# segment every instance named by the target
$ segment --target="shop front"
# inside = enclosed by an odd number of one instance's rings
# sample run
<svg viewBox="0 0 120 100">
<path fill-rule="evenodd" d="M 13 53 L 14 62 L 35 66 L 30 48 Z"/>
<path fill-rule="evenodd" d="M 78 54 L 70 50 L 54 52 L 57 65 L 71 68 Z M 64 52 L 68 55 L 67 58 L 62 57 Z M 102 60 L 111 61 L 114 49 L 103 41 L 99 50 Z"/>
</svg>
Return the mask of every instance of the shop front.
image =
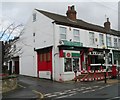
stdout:
<svg viewBox="0 0 120 100">
<path fill-rule="evenodd" d="M 64 81 L 70 80 L 74 79 L 75 75 L 75 72 L 76 70 L 78 75 L 81 71 L 81 67 L 82 69 L 81 64 L 81 59 L 82 61 L 81 56 L 81 48 L 83 48 L 83 43 L 79 42 L 68 41 L 66 40 L 62 40 L 60 43 L 59 47 L 58 45 L 59 51 L 59 59 L 60 63 L 59 67 L 60 71 L 59 71 L 61 76 Z"/>
<path fill-rule="evenodd" d="M 114 64 L 115 65 L 118 67 L 120 67 L 120 51 L 116 50 L 113 50 L 113 54 Z"/>
<path fill-rule="evenodd" d="M 62 69 L 60 73 L 62 74 L 62 77 L 64 81 L 67 80 L 72 80 L 74 78 L 75 74 L 74 72 L 77 71 L 79 73 L 81 69 L 80 58 L 80 51 L 70 50 L 60 50 L 60 56 L 59 54 L 60 60 L 60 68 Z"/>
<path fill-rule="evenodd" d="M 109 50 L 105 49 L 107 50 L 102 49 L 92 48 L 84 48 L 81 53 L 81 70 L 89 71 L 89 70 L 93 71 L 91 70 L 97 70 L 106 69 L 106 65 L 110 65 L 111 63 L 111 59 L 113 59 L 109 57 Z M 105 55 L 104 53 L 105 51 Z"/>
<path fill-rule="evenodd" d="M 88 56 L 89 62 L 89 63 L 91 70 L 99 70 L 103 69 L 103 70 L 107 68 L 111 65 L 111 58 L 109 56 L 109 50 L 97 49 L 92 50 L 94 51 L 89 52 Z"/>
</svg>

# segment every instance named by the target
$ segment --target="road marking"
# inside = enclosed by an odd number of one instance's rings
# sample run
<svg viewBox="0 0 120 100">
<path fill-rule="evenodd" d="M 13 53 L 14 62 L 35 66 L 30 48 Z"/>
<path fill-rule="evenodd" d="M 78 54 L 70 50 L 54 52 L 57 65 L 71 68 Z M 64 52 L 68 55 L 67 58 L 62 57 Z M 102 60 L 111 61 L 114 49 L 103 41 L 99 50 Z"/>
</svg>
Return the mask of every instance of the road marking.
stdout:
<svg viewBox="0 0 120 100">
<path fill-rule="evenodd" d="M 104 87 L 108 87 L 112 85 L 107 85 Z"/>
<path fill-rule="evenodd" d="M 96 87 L 100 87 L 98 86 L 92 86 L 96 88 Z"/>
<path fill-rule="evenodd" d="M 86 93 L 90 91 L 84 91 L 81 93 Z"/>
<path fill-rule="evenodd" d="M 74 88 L 76 89 L 72 89 L 74 90 L 78 90 L 80 88 Z"/>
<path fill-rule="evenodd" d="M 105 100 L 110 100 L 119 99 L 120 97 L 115 97 L 111 98 Z"/>
<path fill-rule="evenodd" d="M 59 95 L 62 95 L 67 93 L 62 92 L 64 93 L 59 93 Z"/>
<path fill-rule="evenodd" d="M 58 99 L 67 97 L 77 94 L 75 93 L 67 95 L 57 97 L 54 99 Z"/>
<path fill-rule="evenodd" d="M 87 88 L 85 87 L 80 87 L 83 88 Z"/>
<path fill-rule="evenodd" d="M 50 96 L 46 96 L 49 97 L 53 97 L 58 95 L 48 95 Z"/>
<path fill-rule="evenodd" d="M 44 96 L 48 96 L 52 94 L 50 93 L 46 94 L 44 94 Z"/>
<path fill-rule="evenodd" d="M 89 88 L 85 88 L 88 89 L 93 89 L 91 87 L 87 87 Z"/>
<path fill-rule="evenodd" d="M 71 91 L 68 93 L 76 93 L 76 91 Z"/>
<path fill-rule="evenodd" d="M 66 90 L 63 92 L 68 92 L 73 90 Z"/>
<path fill-rule="evenodd" d="M 35 90 L 31 90 L 34 92 L 38 94 L 39 94 L 41 99 L 45 97 L 44 96 L 41 92 Z"/>
<path fill-rule="evenodd" d="M 52 94 L 60 94 L 62 92 L 55 92 Z"/>
<path fill-rule="evenodd" d="M 19 84 L 17 85 L 23 88 L 27 88 Z"/>
<path fill-rule="evenodd" d="M 97 88 L 100 90 L 106 87 L 99 87 L 101 88 Z"/>
<path fill-rule="evenodd" d="M 86 89 L 80 89 L 76 91 L 82 91 Z"/>
<path fill-rule="evenodd" d="M 90 91 L 94 91 L 96 90 L 92 90 Z"/>
</svg>

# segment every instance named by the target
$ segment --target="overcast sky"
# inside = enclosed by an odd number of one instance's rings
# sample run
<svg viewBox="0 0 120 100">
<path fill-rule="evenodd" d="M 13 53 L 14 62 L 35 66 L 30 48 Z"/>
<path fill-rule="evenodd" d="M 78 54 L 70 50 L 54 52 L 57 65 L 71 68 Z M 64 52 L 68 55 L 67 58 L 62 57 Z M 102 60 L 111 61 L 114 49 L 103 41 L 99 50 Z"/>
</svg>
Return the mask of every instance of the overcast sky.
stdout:
<svg viewBox="0 0 120 100">
<path fill-rule="evenodd" d="M 2 14 L 0 16 L 0 22 L 4 23 L 5 26 L 7 22 L 8 23 L 13 23 L 11 22 L 21 23 L 25 24 L 28 20 L 31 15 L 34 8 L 36 8 L 44 10 L 55 13 L 65 15 L 66 17 L 66 12 L 69 5 L 75 5 L 75 8 L 77 12 L 77 18 L 80 19 L 84 20 L 84 21 L 88 22 L 102 26 L 103 26 L 104 22 L 106 21 L 106 17 L 109 17 L 111 24 L 112 29 L 118 29 L 118 0 L 110 0 L 110 2 L 96 2 L 99 0 L 89 0 L 89 2 L 85 0 L 86 2 L 68 2 L 63 2 L 62 0 L 58 2 L 40 2 L 36 2 L 32 0 L 32 2 L 29 2 L 25 0 L 27 2 L 12 2 L 14 1 L 8 2 L 8 1 L 10 0 L 6 0 L 7 2 L 4 2 L 0 3 L 2 5 L 1 10 Z M 83 1 L 84 0 L 79 0 L 79 1 Z M 104 0 L 100 0 L 102 1 Z"/>
</svg>

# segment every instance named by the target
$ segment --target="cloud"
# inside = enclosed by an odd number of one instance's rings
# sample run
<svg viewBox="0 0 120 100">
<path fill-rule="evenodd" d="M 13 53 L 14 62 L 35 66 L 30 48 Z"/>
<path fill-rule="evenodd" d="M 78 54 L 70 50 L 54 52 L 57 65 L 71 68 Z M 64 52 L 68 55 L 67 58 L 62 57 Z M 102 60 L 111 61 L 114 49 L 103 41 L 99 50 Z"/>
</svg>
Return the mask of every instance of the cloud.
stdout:
<svg viewBox="0 0 120 100">
<path fill-rule="evenodd" d="M 8 19 L 14 22 L 14 21 L 18 23 L 26 23 L 26 22 L 29 18 L 32 13 L 32 11 L 35 7 L 36 8 L 49 11 L 52 12 L 64 15 L 66 16 L 67 6 L 70 5 L 75 5 L 75 6 L 77 13 L 77 18 L 84 20 L 84 21 L 96 24 L 103 26 L 103 24 L 105 20 L 105 16 L 106 14 L 108 18 L 109 17 L 112 24 L 112 28 L 117 29 L 118 25 L 117 26 L 118 19 L 117 21 L 118 17 L 117 6 L 117 2 L 58 2 L 60 3 L 56 2 L 5 2 L 1 5 L 4 7 L 2 7 L 4 19 Z M 96 1 L 94 0 L 93 0 L 91 1 Z"/>
</svg>

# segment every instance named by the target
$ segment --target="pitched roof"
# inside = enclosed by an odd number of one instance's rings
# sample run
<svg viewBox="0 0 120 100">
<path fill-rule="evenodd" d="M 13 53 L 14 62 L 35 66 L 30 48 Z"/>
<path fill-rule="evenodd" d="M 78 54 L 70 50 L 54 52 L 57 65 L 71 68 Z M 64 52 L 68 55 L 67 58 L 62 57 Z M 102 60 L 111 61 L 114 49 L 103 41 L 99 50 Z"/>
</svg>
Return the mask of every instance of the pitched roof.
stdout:
<svg viewBox="0 0 120 100">
<path fill-rule="evenodd" d="M 120 31 L 118 31 L 111 29 L 110 31 L 106 31 L 104 27 L 89 23 L 79 19 L 76 19 L 76 21 L 73 21 L 67 18 L 67 16 L 65 16 L 53 13 L 41 10 L 35 9 L 36 10 L 46 16 L 50 18 L 51 19 L 53 19 L 56 24 L 64 25 L 73 27 L 78 28 L 84 29 L 88 30 L 93 31 L 104 33 L 107 33 L 113 35 L 120 36 Z"/>
</svg>

